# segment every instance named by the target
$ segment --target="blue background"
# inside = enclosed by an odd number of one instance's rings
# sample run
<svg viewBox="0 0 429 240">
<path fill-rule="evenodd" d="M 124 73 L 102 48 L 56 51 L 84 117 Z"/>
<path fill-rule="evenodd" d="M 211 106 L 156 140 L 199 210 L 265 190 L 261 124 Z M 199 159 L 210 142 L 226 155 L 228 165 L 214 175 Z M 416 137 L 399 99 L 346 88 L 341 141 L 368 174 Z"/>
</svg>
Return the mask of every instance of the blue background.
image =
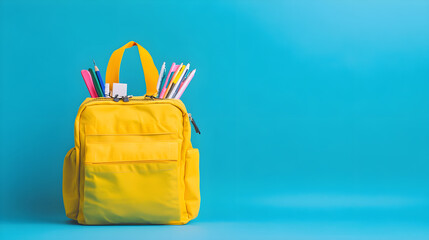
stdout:
<svg viewBox="0 0 429 240">
<path fill-rule="evenodd" d="M 1 237 L 6 239 L 65 238 L 128 238 L 227 239 L 429 239 L 429 1 L 423 1 L 165 1 L 1 1 L 0 5 L 1 153 L 0 169 L 1 199 Z M 73 123 L 80 103 L 89 96 L 79 71 L 91 67 L 93 58 L 104 75 L 111 52 L 131 40 L 137 41 L 151 53 L 158 68 L 164 62 L 190 62 L 197 74 L 182 99 L 200 127 L 202 134 L 192 136 L 193 145 L 201 151 L 200 163 L 202 203 L 199 218 L 186 226 L 116 226 L 88 227 L 75 225 L 65 217 L 62 202 L 61 186 L 63 157 L 73 145 Z M 121 81 L 128 83 L 130 94 L 144 95 L 145 87 L 137 49 L 126 50 L 121 70 Z"/>
</svg>

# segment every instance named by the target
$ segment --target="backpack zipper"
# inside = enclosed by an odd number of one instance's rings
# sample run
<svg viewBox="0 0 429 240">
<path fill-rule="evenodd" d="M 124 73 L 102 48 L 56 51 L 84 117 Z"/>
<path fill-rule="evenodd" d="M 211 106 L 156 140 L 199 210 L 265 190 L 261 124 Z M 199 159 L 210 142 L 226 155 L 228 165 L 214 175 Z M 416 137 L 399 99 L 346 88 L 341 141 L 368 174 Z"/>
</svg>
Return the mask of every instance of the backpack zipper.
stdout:
<svg viewBox="0 0 429 240">
<path fill-rule="evenodd" d="M 92 99 L 86 102 L 86 104 L 91 102 L 98 101 L 112 101 L 119 102 L 122 98 L 123 102 L 136 101 L 142 101 L 167 100 L 173 100 L 171 99 L 165 99 L 157 98 L 152 96 L 148 96 L 144 98 L 130 99 L 134 96 L 130 95 L 125 97 L 121 97 L 115 96 L 114 98 L 108 97 L 100 97 Z M 189 116 L 190 121 L 194 127 L 194 129 L 197 134 L 201 134 L 201 133 L 194 119 L 191 114 L 192 113 L 188 113 L 188 118 Z"/>
<path fill-rule="evenodd" d="M 86 102 L 85 104 L 96 101 L 110 101 L 119 102 L 122 98 L 123 102 L 129 102 L 130 100 L 137 101 L 145 101 L 162 100 L 172 100 L 170 99 L 149 98 L 140 99 L 142 98 L 132 99 L 130 98 L 133 98 L 133 95 L 131 95 L 123 97 L 118 97 L 118 95 L 114 96 L 116 97 L 102 97 L 94 98 Z"/>
<path fill-rule="evenodd" d="M 195 131 L 197 134 L 201 134 L 201 133 L 196 123 L 191 114 L 192 113 L 188 113 L 189 118 L 191 122 L 194 127 Z"/>
</svg>

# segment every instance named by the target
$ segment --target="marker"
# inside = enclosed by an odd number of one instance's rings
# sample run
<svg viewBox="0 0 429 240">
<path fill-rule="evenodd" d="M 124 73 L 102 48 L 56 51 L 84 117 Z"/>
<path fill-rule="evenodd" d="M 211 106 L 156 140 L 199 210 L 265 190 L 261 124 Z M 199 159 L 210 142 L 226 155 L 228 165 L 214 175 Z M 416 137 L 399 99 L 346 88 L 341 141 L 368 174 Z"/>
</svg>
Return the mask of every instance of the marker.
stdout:
<svg viewBox="0 0 429 240">
<path fill-rule="evenodd" d="M 189 69 L 188 72 L 187 71 L 185 78 L 184 76 L 184 80 L 182 80 L 178 89 L 175 95 L 177 95 L 177 93 L 183 85 L 186 79 L 188 78 L 189 74 Z"/>
<path fill-rule="evenodd" d="M 188 63 L 180 76 L 180 77 L 177 78 L 176 82 L 174 82 L 174 86 L 173 86 L 171 91 L 169 95 L 168 94 L 167 98 L 173 98 L 178 90 L 178 88 L 180 85 L 182 80 L 184 80 L 184 77 L 188 71 L 190 66 L 190 64 Z"/>
<path fill-rule="evenodd" d="M 87 70 L 81 70 L 81 74 L 87 87 L 90 94 L 91 98 L 97 98 L 97 94 L 95 89 L 93 83 L 90 72 Z"/>
<path fill-rule="evenodd" d="M 164 81 L 164 86 L 162 88 L 161 95 L 160 93 L 159 98 L 163 98 L 165 94 L 166 90 L 167 85 L 168 87 L 168 82 L 170 81 L 170 77 L 177 69 L 179 65 L 177 65 L 173 62 L 168 74 L 165 83 Z"/>
<path fill-rule="evenodd" d="M 162 81 L 165 79 L 166 75 L 166 70 L 165 65 L 166 65 L 165 61 L 162 65 L 160 72 L 159 78 L 157 84 L 158 95 L 160 95 L 161 91 L 160 86 L 162 85 Z"/>
<path fill-rule="evenodd" d="M 178 67 L 177 69 L 170 80 L 169 84 L 163 97 L 166 98 L 168 96 L 169 92 L 171 89 L 171 87 L 177 76 L 179 75 L 180 71 L 182 71 L 183 67 L 183 63 L 181 63 Z"/>
<path fill-rule="evenodd" d="M 167 86 L 169 85 L 169 81 L 170 83 L 172 79 L 174 74 L 175 74 L 175 71 L 172 71 L 171 74 L 170 78 L 167 78 L 164 84 L 166 87 L 163 88 L 165 89 L 163 89 L 159 98 L 164 98 L 165 94 L 166 96 L 167 91 Z M 176 66 L 178 66 L 177 64 Z"/>
<path fill-rule="evenodd" d="M 180 83 L 179 87 L 178 87 L 171 97 L 171 98 L 175 98 L 175 97 L 180 89 L 183 85 L 185 81 L 189 74 L 189 70 L 188 70 Z"/>
<path fill-rule="evenodd" d="M 173 88 L 177 82 L 178 78 L 179 79 L 183 72 L 185 67 L 182 62 L 179 68 L 173 76 L 168 87 L 165 95 L 164 98 L 168 98 Z"/>
<path fill-rule="evenodd" d="M 189 75 L 185 81 L 184 80 L 183 86 L 181 86 L 178 92 L 174 98 L 175 99 L 180 99 L 180 98 L 194 76 L 196 71 L 196 69 L 194 69 Z"/>
<path fill-rule="evenodd" d="M 93 59 L 95 74 L 96 72 L 96 76 L 98 80 L 100 86 L 102 90 L 101 92 L 103 97 L 105 97 L 105 85 L 103 81 L 102 77 L 98 68 L 95 63 L 94 59 Z"/>
</svg>

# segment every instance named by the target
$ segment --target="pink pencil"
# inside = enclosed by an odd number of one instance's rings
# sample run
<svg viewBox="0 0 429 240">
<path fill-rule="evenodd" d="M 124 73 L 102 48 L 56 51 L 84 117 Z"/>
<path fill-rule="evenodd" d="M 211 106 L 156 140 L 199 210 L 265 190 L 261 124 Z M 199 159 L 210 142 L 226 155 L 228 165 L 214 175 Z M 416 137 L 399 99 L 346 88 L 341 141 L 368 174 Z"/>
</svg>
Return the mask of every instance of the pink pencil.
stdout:
<svg viewBox="0 0 429 240">
<path fill-rule="evenodd" d="M 195 68 L 189 75 L 183 83 L 183 84 L 180 88 L 178 92 L 174 98 L 175 99 L 180 99 L 180 98 L 187 87 L 191 81 L 195 74 L 196 70 Z"/>
<path fill-rule="evenodd" d="M 170 77 L 170 76 L 172 73 L 173 72 L 177 71 L 177 70 L 179 66 L 180 65 L 177 65 L 173 62 L 169 72 L 165 81 L 164 85 L 160 94 L 159 93 L 159 98 L 164 98 L 165 93 L 166 95 L 166 90 L 169 83 Z"/>
</svg>

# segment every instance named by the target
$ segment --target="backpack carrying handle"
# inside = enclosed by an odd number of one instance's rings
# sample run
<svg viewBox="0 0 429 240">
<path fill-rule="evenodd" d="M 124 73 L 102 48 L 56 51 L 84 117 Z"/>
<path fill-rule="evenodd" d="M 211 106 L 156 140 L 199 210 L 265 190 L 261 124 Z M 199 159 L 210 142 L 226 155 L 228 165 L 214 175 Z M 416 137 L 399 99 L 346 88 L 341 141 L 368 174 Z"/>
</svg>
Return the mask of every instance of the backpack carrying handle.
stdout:
<svg viewBox="0 0 429 240">
<path fill-rule="evenodd" d="M 159 76 L 158 71 L 149 52 L 137 43 L 133 41 L 130 41 L 122 47 L 114 51 L 111 56 L 106 70 L 106 83 L 109 83 L 110 93 L 113 87 L 113 83 L 119 83 L 119 77 L 121 61 L 124 53 L 125 49 L 130 48 L 134 46 L 138 47 L 140 58 L 143 69 L 146 85 L 146 96 L 153 96 L 157 94 L 157 81 Z"/>
</svg>

